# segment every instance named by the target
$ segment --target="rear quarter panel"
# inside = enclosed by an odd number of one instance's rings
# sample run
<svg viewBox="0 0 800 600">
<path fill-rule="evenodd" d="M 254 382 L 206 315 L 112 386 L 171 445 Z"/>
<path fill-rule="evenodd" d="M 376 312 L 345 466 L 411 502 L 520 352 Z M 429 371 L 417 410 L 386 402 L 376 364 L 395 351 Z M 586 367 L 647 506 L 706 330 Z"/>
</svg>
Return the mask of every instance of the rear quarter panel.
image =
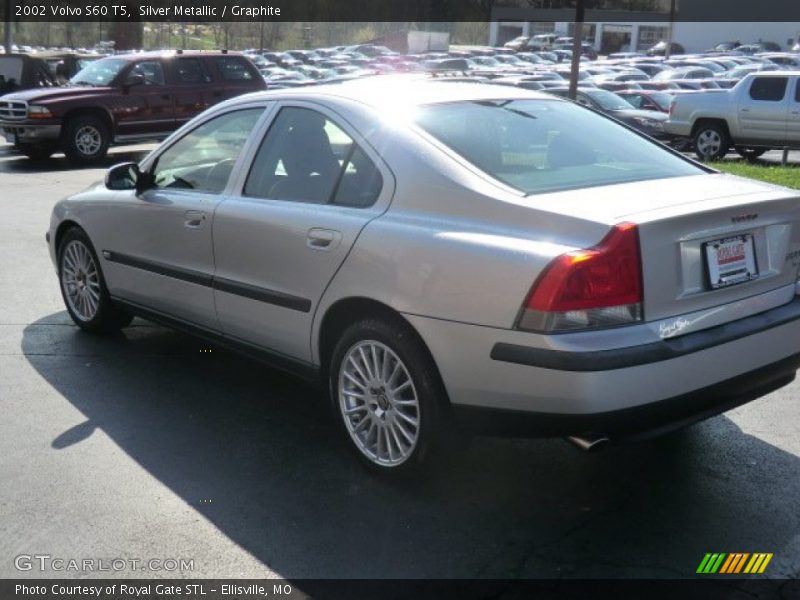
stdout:
<svg viewBox="0 0 800 600">
<path fill-rule="evenodd" d="M 609 224 L 536 209 L 536 197 L 528 198 L 508 191 L 428 145 L 400 139 L 373 138 L 394 173 L 396 184 L 395 194 L 388 211 L 367 225 L 323 296 L 316 314 L 312 334 L 312 356 L 317 360 L 319 326 L 326 311 L 339 300 L 356 297 L 375 299 L 405 314 L 506 329 L 513 327 L 521 306 L 540 271 L 556 256 L 570 250 L 595 244 L 608 230 Z"/>
</svg>

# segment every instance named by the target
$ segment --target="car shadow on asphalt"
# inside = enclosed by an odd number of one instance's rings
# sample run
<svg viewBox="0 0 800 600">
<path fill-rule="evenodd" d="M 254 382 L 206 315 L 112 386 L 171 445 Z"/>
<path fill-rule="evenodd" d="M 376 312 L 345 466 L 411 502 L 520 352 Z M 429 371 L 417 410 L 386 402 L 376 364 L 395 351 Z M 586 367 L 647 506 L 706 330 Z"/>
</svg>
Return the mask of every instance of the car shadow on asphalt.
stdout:
<svg viewBox="0 0 800 600">
<path fill-rule="evenodd" d="M 280 373 L 196 339 L 140 320 L 118 334 L 98 337 L 67 326 L 65 313 L 56 313 L 28 325 L 21 346 L 26 359 L 54 389 L 85 416 L 85 421 L 51 440 L 52 452 L 79 451 L 81 442 L 101 429 L 133 460 L 271 570 L 287 578 L 410 577 L 462 578 L 483 577 L 691 577 L 705 552 L 774 552 L 773 577 L 792 565 L 793 556 L 780 553 L 796 536 L 796 498 L 800 496 L 800 459 L 741 430 L 727 417 L 716 417 L 681 433 L 635 445 L 612 446 L 598 453 L 584 454 L 561 440 L 475 439 L 420 477 L 395 481 L 367 474 L 345 447 L 320 391 Z M 203 569 L 222 577 L 212 564 Z"/>
</svg>

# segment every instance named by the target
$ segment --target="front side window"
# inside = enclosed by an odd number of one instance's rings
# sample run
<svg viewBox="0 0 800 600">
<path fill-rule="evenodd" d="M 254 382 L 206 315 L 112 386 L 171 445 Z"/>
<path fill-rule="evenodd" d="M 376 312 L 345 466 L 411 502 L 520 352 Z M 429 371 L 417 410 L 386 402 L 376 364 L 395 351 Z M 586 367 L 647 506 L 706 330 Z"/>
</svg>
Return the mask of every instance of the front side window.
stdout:
<svg viewBox="0 0 800 600">
<path fill-rule="evenodd" d="M 421 107 L 415 123 L 426 132 L 494 178 L 527 194 L 672 177 L 704 174 L 704 170 L 607 118 L 567 102 L 552 100 L 505 100 L 496 100 L 444 103 Z"/>
<path fill-rule="evenodd" d="M 755 77 L 750 88 L 750 96 L 753 100 L 770 101 L 781 101 L 784 97 L 788 79 L 784 77 Z"/>
<path fill-rule="evenodd" d="M 237 158 L 244 144 L 263 112 L 260 107 L 229 112 L 208 121 L 197 127 L 167 149 L 157 158 L 151 170 L 155 187 L 165 189 L 186 189 L 211 193 L 220 193 L 226 186 Z"/>
<path fill-rule="evenodd" d="M 158 61 L 148 61 L 137 63 L 131 70 L 131 74 L 141 74 L 144 78 L 146 85 L 164 85 L 165 82 L 162 64 Z"/>
<path fill-rule="evenodd" d="M 348 134 L 321 113 L 306 108 L 288 107 L 282 109 L 270 127 L 255 158 L 244 189 L 245 196 L 324 204 L 329 203 L 358 207 L 372 206 L 382 189 L 382 177 L 374 164 Z"/>
</svg>

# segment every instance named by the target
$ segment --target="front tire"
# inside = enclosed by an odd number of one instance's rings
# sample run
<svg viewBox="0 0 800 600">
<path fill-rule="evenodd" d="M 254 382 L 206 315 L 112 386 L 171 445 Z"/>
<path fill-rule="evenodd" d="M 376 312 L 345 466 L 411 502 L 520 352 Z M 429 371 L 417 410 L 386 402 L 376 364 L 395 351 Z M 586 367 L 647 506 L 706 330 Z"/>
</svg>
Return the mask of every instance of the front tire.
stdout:
<svg viewBox="0 0 800 600">
<path fill-rule="evenodd" d="M 715 123 L 709 123 L 698 126 L 693 139 L 694 143 L 695 153 L 701 161 L 712 161 L 721 160 L 727 154 L 730 144 L 730 140 L 727 130 L 722 125 Z"/>
<path fill-rule="evenodd" d="M 89 164 L 100 160 L 106 156 L 110 142 L 110 129 L 102 118 L 90 115 L 73 117 L 67 123 L 63 133 L 62 144 L 64 153 L 71 162 L 81 164 Z"/>
<path fill-rule="evenodd" d="M 89 239 L 85 232 L 75 227 L 65 232 L 59 244 L 58 253 L 58 272 L 62 297 L 68 312 L 74 323 L 84 330 L 91 332 L 109 332 L 118 330 L 130 324 L 133 316 L 114 304 L 109 295 L 97 256 Z"/>
<path fill-rule="evenodd" d="M 429 460 L 442 440 L 439 434 L 447 400 L 436 369 L 423 343 L 406 324 L 375 318 L 368 318 L 355 323 L 346 329 L 333 351 L 329 372 L 329 384 L 332 403 L 348 444 L 364 465 L 375 473 L 402 472 L 416 469 Z"/>
<path fill-rule="evenodd" d="M 24 145 L 19 147 L 19 149 L 25 156 L 34 161 L 43 161 L 49 159 L 56 150 L 57 148 L 55 144 L 37 144 L 35 145 Z"/>
</svg>

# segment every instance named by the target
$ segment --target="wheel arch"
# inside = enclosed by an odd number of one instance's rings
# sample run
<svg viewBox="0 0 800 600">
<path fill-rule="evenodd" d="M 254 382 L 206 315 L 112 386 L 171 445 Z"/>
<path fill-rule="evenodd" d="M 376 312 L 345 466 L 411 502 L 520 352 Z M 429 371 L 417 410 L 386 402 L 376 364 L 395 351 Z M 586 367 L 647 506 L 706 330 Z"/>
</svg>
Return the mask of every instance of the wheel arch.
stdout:
<svg viewBox="0 0 800 600">
<path fill-rule="evenodd" d="M 65 131 L 65 127 L 68 122 L 76 117 L 85 116 L 93 116 L 101 118 L 108 128 L 111 139 L 113 139 L 114 133 L 114 122 L 111 114 L 106 108 L 99 106 L 93 106 L 89 107 L 78 107 L 70 109 L 63 115 L 62 122 L 63 123 L 62 132 Z"/>
<path fill-rule="evenodd" d="M 66 219 L 58 225 L 53 242 L 56 256 L 64 235 L 69 229 L 76 228 L 85 231 L 78 222 L 71 219 Z"/>
<path fill-rule="evenodd" d="M 338 300 L 329 306 L 322 317 L 318 332 L 317 338 L 314 342 L 320 365 L 320 378 L 323 383 L 327 381 L 331 358 L 337 341 L 348 326 L 357 321 L 366 317 L 377 317 L 397 324 L 405 328 L 412 333 L 419 342 L 435 371 L 444 398 L 450 403 L 449 397 L 440 371 L 427 343 L 417 330 L 399 311 L 380 301 L 365 297 L 346 297 Z"/>
<path fill-rule="evenodd" d="M 731 135 L 731 130 L 727 120 L 719 117 L 707 117 L 703 116 L 696 119 L 692 127 L 691 133 L 691 137 L 694 138 L 700 128 L 705 125 L 712 124 L 721 125 L 725 130 L 730 142 L 733 143 Z"/>
</svg>

